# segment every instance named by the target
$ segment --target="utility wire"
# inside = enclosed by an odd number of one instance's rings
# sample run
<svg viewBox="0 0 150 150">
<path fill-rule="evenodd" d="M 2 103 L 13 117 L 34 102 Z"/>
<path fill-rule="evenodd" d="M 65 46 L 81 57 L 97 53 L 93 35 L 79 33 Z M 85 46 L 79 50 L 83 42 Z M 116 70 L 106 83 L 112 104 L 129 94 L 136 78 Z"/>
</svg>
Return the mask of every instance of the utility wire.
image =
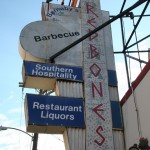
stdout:
<svg viewBox="0 0 150 150">
<path fill-rule="evenodd" d="M 130 62 L 131 64 L 130 59 L 129 57 L 129 67 L 130 81 L 130 85 L 133 97 L 135 108 L 137 118 L 137 122 L 138 130 L 139 137 L 143 137 L 142 136 L 141 124 L 140 120 L 139 111 L 137 103 L 136 95 L 131 82 L 132 81 L 131 77 L 132 78 L 131 66 Z"/>
<path fill-rule="evenodd" d="M 57 137 L 53 135 L 50 135 L 56 138 L 58 140 L 62 142 L 64 142 L 64 141 Z"/>
<path fill-rule="evenodd" d="M 141 60 L 139 50 L 139 44 L 137 42 L 138 42 L 137 38 L 137 34 L 135 29 L 135 39 L 137 44 L 136 43 L 138 54 L 138 56 L 139 60 Z M 132 20 L 133 20 L 133 27 L 135 27 L 135 23 L 134 16 Z M 142 66 L 140 61 L 139 62 L 140 64 L 140 68 L 142 71 Z"/>
</svg>

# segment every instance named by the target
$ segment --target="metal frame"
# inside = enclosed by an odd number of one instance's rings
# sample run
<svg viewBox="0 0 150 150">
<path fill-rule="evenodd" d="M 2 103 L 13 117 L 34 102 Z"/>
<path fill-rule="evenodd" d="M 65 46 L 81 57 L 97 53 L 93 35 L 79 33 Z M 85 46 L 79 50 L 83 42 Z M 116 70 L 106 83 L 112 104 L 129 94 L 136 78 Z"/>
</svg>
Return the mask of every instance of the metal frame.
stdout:
<svg viewBox="0 0 150 150">
<path fill-rule="evenodd" d="M 114 52 L 114 54 L 123 54 L 124 56 L 125 65 L 127 77 L 128 85 L 129 88 L 131 85 L 129 77 L 129 72 L 127 60 L 127 57 L 133 59 L 137 61 L 139 61 L 141 67 L 141 63 L 146 63 L 144 64 L 148 63 L 140 59 L 140 57 L 139 53 L 148 52 L 150 52 L 150 50 L 145 50 L 139 51 L 139 49 L 138 49 L 135 51 L 129 51 L 130 48 L 136 45 L 146 39 L 150 37 L 150 34 L 143 38 L 138 41 L 137 42 L 137 38 L 136 37 L 136 42 L 134 44 L 130 45 L 129 44 L 129 43 L 131 40 L 134 34 L 136 35 L 136 30 L 139 25 L 141 20 L 142 20 L 143 17 L 150 17 L 150 15 L 144 15 L 145 12 L 148 6 L 150 1 L 148 0 L 147 1 L 147 3 L 146 3 L 144 8 L 143 9 L 142 13 L 139 15 L 135 15 L 131 12 L 129 12 L 129 13 L 125 15 L 127 16 L 120 17 L 120 22 L 121 30 L 122 40 L 123 50 L 119 52 Z M 130 17 L 133 21 L 134 26 L 132 32 L 127 40 L 127 42 L 125 42 L 125 37 L 123 27 L 124 27 L 123 24 L 123 19 L 127 17 Z M 138 53 L 139 57 L 139 59 L 135 58 L 135 57 L 128 55 L 131 53 Z M 121 14 L 123 10 L 126 2 L 126 0 L 124 0 L 121 8 L 120 12 Z M 138 20 L 136 24 L 134 22 L 134 17 L 138 17 Z M 112 16 L 110 17 L 115 17 L 113 16 Z"/>
<path fill-rule="evenodd" d="M 124 0 L 119 14 L 115 16 L 110 16 L 110 20 L 106 21 L 105 23 L 94 29 L 94 30 L 83 36 L 74 42 L 67 46 L 63 49 L 58 52 L 49 58 L 49 61 L 52 63 L 54 63 L 56 57 L 57 57 L 67 51 L 71 48 L 78 44 L 84 40 L 98 31 L 102 29 L 106 26 L 110 24 L 118 19 L 120 19 L 120 23 L 122 39 L 123 50 L 118 52 L 119 51 L 114 52 L 114 54 L 123 54 L 124 56 L 126 70 L 128 85 L 129 88 L 131 83 L 130 84 L 129 73 L 128 68 L 127 57 L 135 60 L 140 62 L 141 63 L 146 63 L 146 62 L 140 59 L 140 57 L 139 53 L 148 52 L 150 52 L 150 50 L 146 50 L 140 51 L 139 50 L 133 51 L 128 51 L 129 49 L 135 45 L 136 45 L 146 39 L 150 37 L 150 34 L 143 38 L 138 41 L 137 42 L 137 38 L 135 43 L 131 45 L 129 45 L 129 43 L 131 40 L 134 34 L 136 34 L 136 30 L 139 25 L 142 18 L 145 17 L 150 17 L 150 15 L 144 15 L 145 12 L 149 4 L 150 0 L 140 0 L 138 1 L 133 5 L 127 9 L 123 11 L 124 7 L 126 3 L 126 0 Z M 133 30 L 128 39 L 126 43 L 125 41 L 125 37 L 123 27 L 123 19 L 127 17 L 130 17 L 133 21 L 134 24 L 134 17 L 138 17 L 139 18 L 137 22 L 134 26 Z M 145 2 L 146 2 L 145 6 L 143 9 L 142 13 L 139 15 L 134 15 L 131 11 L 133 10 Z M 129 55 L 131 53 L 138 53 L 139 57 L 139 59 L 136 58 Z"/>
</svg>

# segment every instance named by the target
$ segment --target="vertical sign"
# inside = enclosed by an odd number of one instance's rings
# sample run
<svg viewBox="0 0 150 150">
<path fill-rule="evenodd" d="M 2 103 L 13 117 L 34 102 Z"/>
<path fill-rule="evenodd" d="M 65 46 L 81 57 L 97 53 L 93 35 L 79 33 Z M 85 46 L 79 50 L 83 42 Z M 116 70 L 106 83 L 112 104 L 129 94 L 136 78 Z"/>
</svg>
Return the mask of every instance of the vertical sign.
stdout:
<svg viewBox="0 0 150 150">
<path fill-rule="evenodd" d="M 83 55 L 84 53 L 83 60 L 84 67 L 85 91 L 85 95 L 86 129 L 86 150 L 112 150 L 114 149 L 113 142 L 112 129 L 111 110 L 109 97 L 108 84 L 107 70 L 106 65 L 106 61 L 104 48 L 103 31 L 101 30 L 83 41 Z M 101 14 L 99 0 L 83 0 L 81 1 L 82 23 L 82 35 L 84 35 L 97 27 L 101 24 L 102 16 Z"/>
</svg>

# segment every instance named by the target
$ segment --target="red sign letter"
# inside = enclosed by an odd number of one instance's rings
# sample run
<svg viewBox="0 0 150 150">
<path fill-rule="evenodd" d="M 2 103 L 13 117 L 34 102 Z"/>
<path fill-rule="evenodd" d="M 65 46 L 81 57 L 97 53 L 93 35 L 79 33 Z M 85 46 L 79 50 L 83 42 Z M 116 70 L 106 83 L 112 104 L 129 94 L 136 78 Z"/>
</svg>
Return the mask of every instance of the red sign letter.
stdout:
<svg viewBox="0 0 150 150">
<path fill-rule="evenodd" d="M 96 28 L 95 24 L 96 24 L 95 18 L 93 18 L 89 20 L 88 19 L 87 23 L 94 27 L 95 28 Z"/>
<path fill-rule="evenodd" d="M 90 43 L 90 47 L 91 59 L 99 55 L 99 52 L 97 50 L 96 52 L 97 48 L 96 47 L 91 44 Z"/>
<path fill-rule="evenodd" d="M 94 35 L 89 36 L 89 41 L 91 41 L 97 37 L 98 37 L 98 33 L 97 32 L 93 34 Z M 91 32 L 90 28 L 89 31 L 90 32 Z"/>
<path fill-rule="evenodd" d="M 86 4 L 87 14 L 90 12 L 96 16 L 97 18 L 98 16 L 93 12 L 96 10 L 92 10 L 94 7 L 87 3 Z"/>
<path fill-rule="evenodd" d="M 99 126 L 96 130 L 96 132 L 102 139 L 100 142 L 96 140 L 93 141 L 98 144 L 100 146 L 104 143 L 105 139 L 105 137 L 99 132 L 104 130 L 103 129 L 102 126 Z"/>
<path fill-rule="evenodd" d="M 90 65 L 90 68 L 89 68 L 92 74 L 96 77 L 100 74 L 101 69 L 98 65 L 94 63 L 91 67 Z"/>
<path fill-rule="evenodd" d="M 105 119 L 101 114 L 100 116 L 100 111 L 104 111 L 104 110 L 100 108 L 103 104 L 101 104 L 97 106 L 92 110 L 104 121 L 105 121 Z"/>
<path fill-rule="evenodd" d="M 92 94 L 94 98 L 95 96 L 95 90 L 96 90 L 98 94 L 102 97 L 103 96 L 102 87 L 102 83 L 100 81 L 100 86 L 98 91 L 98 89 L 92 81 Z"/>
</svg>

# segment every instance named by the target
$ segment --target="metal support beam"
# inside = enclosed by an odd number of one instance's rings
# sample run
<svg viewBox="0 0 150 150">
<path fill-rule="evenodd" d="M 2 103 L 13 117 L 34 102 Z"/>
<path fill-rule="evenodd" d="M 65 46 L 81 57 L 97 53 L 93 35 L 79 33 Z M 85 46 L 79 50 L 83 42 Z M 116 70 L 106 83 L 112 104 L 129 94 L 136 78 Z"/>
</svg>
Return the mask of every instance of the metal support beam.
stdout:
<svg viewBox="0 0 150 150">
<path fill-rule="evenodd" d="M 116 54 L 120 54 L 133 53 L 137 53 L 137 51 L 127 51 L 123 52 L 121 51 L 117 51 L 113 53 Z M 140 50 L 139 52 L 141 53 L 150 52 L 150 50 Z"/>
<path fill-rule="evenodd" d="M 37 150 L 38 142 L 38 133 L 34 133 L 33 140 L 33 145 L 32 150 Z"/>
<path fill-rule="evenodd" d="M 125 46 L 125 40 L 124 35 L 125 37 L 124 32 L 124 28 L 123 19 L 123 15 L 120 19 L 121 28 L 122 42 L 124 48 Z M 126 59 L 125 53 L 123 53 L 124 55 L 125 67 L 127 76 L 128 86 L 129 88 L 130 86 L 129 74 L 128 70 L 127 57 Z M 123 10 L 126 2 L 126 0 L 124 0 L 124 1 L 121 8 L 120 12 L 121 14 Z M 130 12 L 126 13 L 128 14 Z M 127 16 L 127 15 L 126 15 L 126 16 Z"/>
<path fill-rule="evenodd" d="M 128 57 L 135 60 L 145 64 L 147 64 L 147 62 L 140 59 L 134 57 L 126 54 L 126 57 Z"/>
<path fill-rule="evenodd" d="M 127 49 L 128 49 L 141 42 L 146 39 L 150 37 L 150 35 L 147 36 L 138 41 L 127 47 Z"/>
<path fill-rule="evenodd" d="M 128 45 L 130 41 L 138 26 L 146 10 L 148 6 L 150 1 L 148 0 L 141 14 L 141 15 L 138 20 L 135 26 L 134 27 L 134 28 L 129 38 L 128 37 L 128 41 L 127 41 L 125 46 L 123 50 L 124 52 L 126 50 Z"/>
<path fill-rule="evenodd" d="M 149 14 L 145 14 L 145 15 L 142 16 L 144 17 L 150 17 L 150 15 Z M 134 15 L 134 17 L 140 17 L 142 15 Z M 123 16 L 123 18 L 129 18 L 131 16 Z M 111 18 L 115 17 L 115 15 L 110 15 L 110 19 Z"/>
<path fill-rule="evenodd" d="M 121 8 L 120 13 L 123 11 L 126 1 L 127 0 L 124 0 L 124 1 Z"/>
<path fill-rule="evenodd" d="M 142 4 L 147 1 L 149 2 L 149 0 L 141 0 L 143 1 L 138 1 L 133 5 L 127 9 L 123 11 L 124 12 L 118 14 L 118 15 L 107 21 L 103 24 L 93 30 L 87 34 L 83 36 L 74 42 L 58 52 L 58 53 L 55 54 L 49 58 L 50 62 L 54 62 L 54 59 L 68 50 L 84 40 L 98 31 L 102 29 L 113 22 L 119 18 L 124 16 L 125 15 L 129 12 L 131 11 Z"/>
</svg>

